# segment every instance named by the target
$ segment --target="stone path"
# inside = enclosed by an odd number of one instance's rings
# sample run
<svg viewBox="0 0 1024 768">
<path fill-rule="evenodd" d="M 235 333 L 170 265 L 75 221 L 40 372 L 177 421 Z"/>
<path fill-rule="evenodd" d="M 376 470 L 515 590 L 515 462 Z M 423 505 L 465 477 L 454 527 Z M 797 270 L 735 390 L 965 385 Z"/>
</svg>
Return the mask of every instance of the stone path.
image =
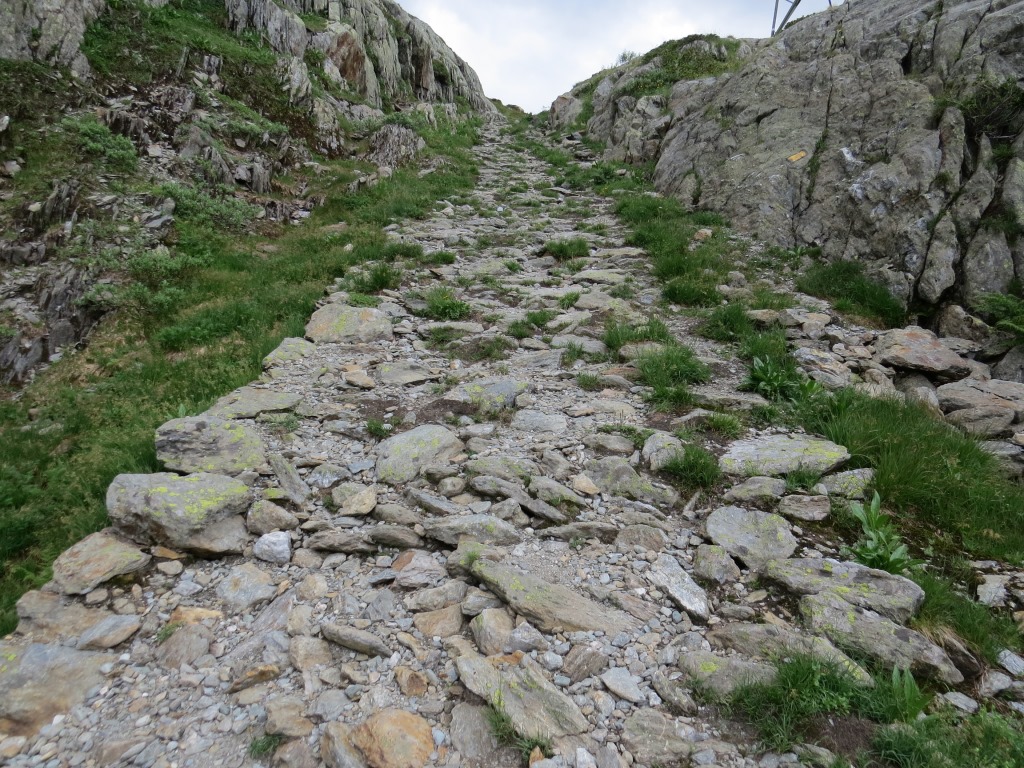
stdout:
<svg viewBox="0 0 1024 768">
<path fill-rule="evenodd" d="M 168 474 L 118 477 L 107 496 L 114 529 L 89 537 L 59 559 L 52 584 L 21 599 L 19 632 L 0 646 L 0 757 L 10 766 L 328 766 L 332 768 L 521 765 L 520 753 L 495 741 L 485 706 L 490 705 L 522 735 L 545 740 L 555 754 L 539 768 L 698 765 L 754 768 L 800 763 L 798 755 L 766 755 L 691 696 L 695 682 L 723 695 L 745 680 L 771 678 L 770 656 L 800 650 L 835 660 L 866 676 L 833 642 L 956 686 L 965 676 L 945 650 L 902 626 L 921 605 L 921 589 L 905 579 L 836 560 L 840 547 L 804 522 L 827 515 L 832 497 L 859 496 L 868 477 L 842 472 L 846 449 L 807 436 L 749 430 L 733 444 L 711 444 L 736 483 L 725 496 L 682 496 L 654 470 L 680 448 L 672 418 L 651 412 L 629 362 L 595 361 L 605 351 L 601 338 L 606 318 L 640 324 L 656 313 L 659 296 L 645 254 L 627 246 L 608 199 L 556 190 L 544 164 L 515 150 L 495 123 L 477 149 L 482 175 L 470 203 L 446 204 L 431 219 L 389 226 L 393 240 L 457 254 L 454 264 L 407 269 L 401 291 L 385 291 L 378 307 L 351 306 L 341 283 L 310 321 L 306 340 L 288 339 L 266 360 L 266 375 L 197 417 L 170 422 L 156 436 Z M 744 370 L 725 348 L 691 334 L 693 319 L 672 315 L 667 326 L 711 366 L 715 381 L 699 389 L 703 405 L 752 403 L 736 389 Z M 429 292 L 439 287 L 471 306 L 471 315 L 453 322 L 423 318 Z M 542 252 L 546 241 L 586 237 L 591 255 L 571 271 Z M 831 475 L 811 493 L 786 496 L 785 474 L 812 465 Z M 1021 689 L 1024 661 L 1009 653 L 1002 672 L 988 672 L 989 690 Z M 552 317 L 517 343 L 505 331 L 542 308 Z M 600 429 L 609 426 L 655 427 L 643 444 Z M 578 373 L 597 376 L 601 392 L 580 389 Z M 249 755 L 264 734 L 275 737 L 266 756 Z"/>
</svg>

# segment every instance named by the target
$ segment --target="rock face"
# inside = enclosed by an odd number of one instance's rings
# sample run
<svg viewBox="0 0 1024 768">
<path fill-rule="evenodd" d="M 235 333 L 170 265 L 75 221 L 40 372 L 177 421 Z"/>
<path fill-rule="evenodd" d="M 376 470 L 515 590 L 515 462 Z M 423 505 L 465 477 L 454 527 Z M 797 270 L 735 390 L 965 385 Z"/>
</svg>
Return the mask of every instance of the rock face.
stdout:
<svg viewBox="0 0 1024 768">
<path fill-rule="evenodd" d="M 308 49 L 323 53 L 325 74 L 378 109 L 386 102 L 413 100 L 424 102 L 451 103 L 464 98 L 476 111 L 491 112 L 496 110 L 485 95 L 476 73 L 426 24 L 405 12 L 398 4 L 387 0 L 331 0 L 327 2 L 304 0 L 276 3 L 271 0 L 225 0 L 230 26 L 236 33 L 254 30 L 264 36 L 274 51 L 302 60 Z M 310 32 L 296 11 L 320 13 L 330 20 L 323 31 Z"/>
<path fill-rule="evenodd" d="M 863 260 L 899 297 L 935 304 L 950 300 L 973 304 L 985 292 L 1004 292 L 1012 280 L 1024 278 L 1024 239 L 1013 243 L 984 221 L 996 214 L 997 200 L 1021 200 L 1021 122 L 1019 116 L 997 125 L 977 111 L 955 106 L 997 99 L 996 83 L 1019 82 L 1022 72 L 1019 21 L 1024 14 L 1024 1 L 1010 0 L 994 5 L 973 0 L 862 0 L 802 18 L 768 41 L 732 41 L 731 71 L 718 76 L 677 82 L 663 106 L 635 86 L 648 64 L 641 58 L 581 85 L 556 101 L 551 114 L 563 126 L 578 118 L 589 98 L 594 108 L 586 132 L 607 144 L 607 157 L 657 162 L 655 181 L 659 190 L 688 203 L 721 211 L 740 228 L 785 246 L 820 245 L 826 258 Z M 951 105 L 935 113 L 936 93 L 952 94 Z M 996 143 L 1002 160 L 992 162 Z"/>
<path fill-rule="evenodd" d="M 0 10 L 0 59 L 31 60 L 69 67 L 78 75 L 87 76 L 90 71 L 88 63 L 79 50 L 87 25 L 97 18 L 107 6 L 106 0 L 67 0 L 63 2 L 50 2 L 46 0 L 31 0 L 27 2 L 4 3 Z"/>
</svg>

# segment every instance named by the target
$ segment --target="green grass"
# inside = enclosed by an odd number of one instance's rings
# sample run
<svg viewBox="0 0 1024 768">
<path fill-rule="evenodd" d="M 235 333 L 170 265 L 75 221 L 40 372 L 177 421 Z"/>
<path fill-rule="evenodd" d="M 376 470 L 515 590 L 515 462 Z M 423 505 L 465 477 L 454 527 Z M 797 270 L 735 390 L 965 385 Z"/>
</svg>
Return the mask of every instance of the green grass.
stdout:
<svg viewBox="0 0 1024 768">
<path fill-rule="evenodd" d="M 694 402 L 687 385 L 707 381 L 711 373 L 706 366 L 698 360 L 690 348 L 679 345 L 668 345 L 657 351 L 646 352 L 635 361 L 641 381 L 653 389 L 650 399 L 657 408 L 669 410 L 690 405 Z"/>
<path fill-rule="evenodd" d="M 887 328 L 903 327 L 906 319 L 906 310 L 898 300 L 882 285 L 867 278 L 862 265 L 856 262 L 837 262 L 826 264 L 815 264 L 797 279 L 797 287 L 800 291 L 823 298 L 833 300 L 833 306 L 837 311 L 851 313 L 874 321 Z"/>
<path fill-rule="evenodd" d="M 61 123 L 61 127 L 73 135 L 78 148 L 83 153 L 98 160 L 107 171 L 124 172 L 131 172 L 136 169 L 138 160 L 133 143 L 125 137 L 113 134 L 107 126 L 101 123 L 92 115 L 78 117 L 67 117 Z"/>
<path fill-rule="evenodd" d="M 517 320 L 510 323 L 507 331 L 508 335 L 517 339 L 525 339 L 533 336 L 535 332 L 533 324 L 525 320 Z"/>
<path fill-rule="evenodd" d="M 949 711 L 923 719 L 884 729 L 875 739 L 872 752 L 887 765 L 902 768 L 965 768 L 971 766 L 990 768 L 1017 768 L 1024 764 L 1024 732 L 1020 727 L 1019 719 L 1012 719 L 991 711 L 985 711 L 962 720 Z"/>
<path fill-rule="evenodd" d="M 559 299 L 559 305 L 561 309 L 568 310 L 574 307 L 581 297 L 581 293 L 577 291 L 572 291 L 567 293 Z"/>
<path fill-rule="evenodd" d="M 517 732 L 514 725 L 509 717 L 500 706 L 489 706 L 486 712 L 488 723 L 495 738 L 502 746 L 513 747 L 518 753 L 526 765 L 533 751 L 538 748 L 547 756 L 552 755 L 551 744 L 549 740 L 533 736 L 523 735 Z"/>
<path fill-rule="evenodd" d="M 617 434 L 625 437 L 632 441 L 637 450 L 642 449 L 648 439 L 654 434 L 653 430 L 634 426 L 617 424 L 618 425 L 604 425 L 600 426 L 598 431 L 607 434 Z"/>
<path fill-rule="evenodd" d="M 363 194 L 348 193 L 344 165 L 329 164 L 324 179 L 327 200 L 303 227 L 283 227 L 274 233 L 274 252 L 258 250 L 265 238 L 225 232 L 235 207 L 228 204 L 204 211 L 199 195 L 180 194 L 183 204 L 176 212 L 177 241 L 171 255 L 192 264 L 187 270 L 170 274 L 142 304 L 145 311 L 112 316 L 92 334 L 88 349 L 68 355 L 25 389 L 20 400 L 0 402 L 0 555 L 0 634 L 11 631 L 16 623 L 14 603 L 22 593 L 49 580 L 52 559 L 76 541 L 107 524 L 104 499 L 108 483 L 119 473 L 151 473 L 159 470 L 153 440 L 154 429 L 169 419 L 202 412 L 222 395 L 259 377 L 262 359 L 286 336 L 300 336 L 325 287 L 352 269 L 379 261 L 389 245 L 377 225 L 405 215 L 429 215 L 436 201 L 473 186 L 476 170 L 468 150 L 475 141 L 477 123 L 471 121 L 427 134 L 429 155 L 449 157 L 438 172 L 420 177 L 414 168 L 405 169 Z M 345 220 L 351 227 L 342 234 L 323 234 L 317 226 Z M 154 263 L 147 267 L 151 276 L 161 275 L 167 264 Z M 173 291 L 173 302 L 152 302 L 152 298 Z"/>
<path fill-rule="evenodd" d="M 425 315 L 432 319 L 440 321 L 459 321 L 464 319 L 472 313 L 472 307 L 467 303 L 457 299 L 448 287 L 437 287 L 430 290 L 425 297 L 426 303 Z"/>
<path fill-rule="evenodd" d="M 574 238 L 572 239 L 548 241 L 544 247 L 544 253 L 551 256 L 560 262 L 565 262 L 588 257 L 590 252 L 590 247 L 588 241 L 582 238 Z"/>
<path fill-rule="evenodd" d="M 698 446 L 685 446 L 684 450 L 676 455 L 661 470 L 689 492 L 699 489 L 705 489 L 715 487 L 723 476 L 716 456 L 705 449 Z"/>
<path fill-rule="evenodd" d="M 730 38 L 721 38 L 713 34 L 689 35 L 679 40 L 666 42 L 643 56 L 640 64 L 647 64 L 660 57 L 660 66 L 631 80 L 622 92 L 638 97 L 663 91 L 678 81 L 718 76 L 735 68 L 740 63 L 736 55 L 740 41 Z M 723 61 L 711 53 L 688 45 L 703 39 L 715 45 L 724 45 L 728 53 L 727 58 Z"/>
<path fill-rule="evenodd" d="M 741 419 L 732 414 L 720 413 L 712 413 L 705 417 L 698 426 L 702 432 L 716 434 L 729 439 L 738 439 L 744 432 L 744 425 Z"/>
<path fill-rule="evenodd" d="M 545 310 L 537 310 L 528 312 L 526 316 L 526 321 L 541 330 L 559 314 L 551 310 L 543 309 Z"/>
<path fill-rule="evenodd" d="M 600 377 L 594 374 L 586 373 L 581 373 L 577 375 L 576 384 L 585 391 L 601 391 L 603 388 L 600 382 Z"/>
<path fill-rule="evenodd" d="M 904 528 L 915 525 L 923 529 L 911 538 L 921 542 L 923 533 L 948 540 L 952 546 L 963 546 L 977 558 L 998 558 L 1017 564 L 1024 562 L 1024 488 L 1006 478 L 996 458 L 982 450 L 976 441 L 934 419 L 927 411 L 917 405 L 867 397 L 849 389 L 798 410 L 796 415 L 805 428 L 847 447 L 853 456 L 851 467 L 873 467 L 876 472 L 874 486 Z"/>
<path fill-rule="evenodd" d="M 674 343 L 675 340 L 667 326 L 659 318 L 650 318 L 647 323 L 635 325 L 613 321 L 609 321 L 606 325 L 603 340 L 608 349 L 614 353 L 618 353 L 622 347 L 631 344 L 643 342 L 655 342 L 665 344 Z"/>
<path fill-rule="evenodd" d="M 272 735 L 266 735 L 256 738 L 250 743 L 249 752 L 250 757 L 255 758 L 259 758 L 271 754 L 285 741 L 285 737 L 277 734 Z"/>
</svg>

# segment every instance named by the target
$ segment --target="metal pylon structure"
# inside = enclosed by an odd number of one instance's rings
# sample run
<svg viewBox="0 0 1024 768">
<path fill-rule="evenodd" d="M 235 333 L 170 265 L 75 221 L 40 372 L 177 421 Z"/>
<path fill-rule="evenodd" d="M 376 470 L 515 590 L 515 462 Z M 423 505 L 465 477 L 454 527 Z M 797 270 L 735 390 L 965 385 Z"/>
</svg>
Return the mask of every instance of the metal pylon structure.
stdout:
<svg viewBox="0 0 1024 768">
<path fill-rule="evenodd" d="M 792 16 L 796 9 L 800 4 L 801 0 L 784 0 L 791 5 L 781 23 L 777 25 L 778 16 L 780 4 L 783 0 L 775 0 L 775 9 L 773 17 L 771 36 L 774 36 L 777 30 L 784 28 Z"/>
</svg>

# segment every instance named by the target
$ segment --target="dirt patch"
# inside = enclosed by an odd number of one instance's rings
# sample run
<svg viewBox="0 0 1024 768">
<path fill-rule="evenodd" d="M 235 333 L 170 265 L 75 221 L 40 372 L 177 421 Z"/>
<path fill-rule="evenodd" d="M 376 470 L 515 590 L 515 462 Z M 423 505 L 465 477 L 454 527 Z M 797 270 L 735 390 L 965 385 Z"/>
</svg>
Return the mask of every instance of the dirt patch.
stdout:
<svg viewBox="0 0 1024 768">
<path fill-rule="evenodd" d="M 868 752 L 875 736 L 881 726 L 866 719 L 854 716 L 828 715 L 818 715 L 811 720 L 806 730 L 807 740 L 846 758 L 855 759 L 858 755 Z"/>
</svg>

